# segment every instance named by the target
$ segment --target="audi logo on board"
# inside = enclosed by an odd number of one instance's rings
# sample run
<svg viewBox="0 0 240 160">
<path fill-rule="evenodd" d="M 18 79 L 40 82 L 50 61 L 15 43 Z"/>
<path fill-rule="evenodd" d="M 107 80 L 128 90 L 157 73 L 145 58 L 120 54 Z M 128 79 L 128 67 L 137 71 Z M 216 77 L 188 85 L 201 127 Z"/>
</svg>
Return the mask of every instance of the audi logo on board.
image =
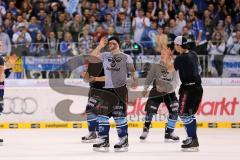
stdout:
<svg viewBox="0 0 240 160">
<path fill-rule="evenodd" d="M 9 98 L 11 97 L 4 97 L 4 107 L 3 114 L 23 114 L 30 115 L 35 113 L 38 109 L 38 103 L 34 98 L 30 97 L 23 98 L 21 97 L 15 97 Z"/>
</svg>

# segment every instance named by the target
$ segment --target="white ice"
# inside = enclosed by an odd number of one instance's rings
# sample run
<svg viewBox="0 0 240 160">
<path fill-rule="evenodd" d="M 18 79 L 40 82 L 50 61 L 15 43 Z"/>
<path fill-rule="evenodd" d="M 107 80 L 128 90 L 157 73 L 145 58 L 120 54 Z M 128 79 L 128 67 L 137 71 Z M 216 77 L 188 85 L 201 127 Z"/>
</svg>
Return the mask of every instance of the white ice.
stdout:
<svg viewBox="0 0 240 160">
<path fill-rule="evenodd" d="M 81 144 L 81 137 L 88 133 L 86 129 L 14 129 L 0 130 L 0 135 L 5 141 L 2 147 L 0 145 L 0 160 L 73 160 L 130 160 L 227 160 L 240 160 L 240 129 L 198 129 L 200 148 L 200 152 L 188 153 L 179 151 L 181 143 L 164 143 L 163 140 L 164 129 L 161 128 L 151 129 L 148 139 L 145 143 L 140 143 L 139 139 L 142 129 L 129 129 L 129 143 L 130 145 L 129 152 L 123 153 L 113 153 L 113 145 L 118 141 L 115 127 L 111 130 L 110 139 L 111 147 L 109 153 L 100 153 L 92 151 L 92 144 Z M 185 138 L 185 131 L 181 127 L 174 132 L 181 137 L 181 139 Z"/>
</svg>

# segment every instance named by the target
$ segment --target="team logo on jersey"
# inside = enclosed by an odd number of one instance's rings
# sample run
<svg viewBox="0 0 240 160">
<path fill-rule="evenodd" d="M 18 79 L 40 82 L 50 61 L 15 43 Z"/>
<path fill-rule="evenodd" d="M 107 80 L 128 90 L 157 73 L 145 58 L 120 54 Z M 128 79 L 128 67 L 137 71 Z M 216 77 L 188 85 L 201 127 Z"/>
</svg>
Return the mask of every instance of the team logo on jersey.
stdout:
<svg viewBox="0 0 240 160">
<path fill-rule="evenodd" d="M 122 61 L 122 58 L 120 57 L 109 57 L 108 60 L 108 62 L 110 62 L 111 69 L 110 67 L 107 67 L 108 70 L 117 71 L 121 70 L 120 69 L 119 66 L 117 69 L 116 64 Z"/>
</svg>

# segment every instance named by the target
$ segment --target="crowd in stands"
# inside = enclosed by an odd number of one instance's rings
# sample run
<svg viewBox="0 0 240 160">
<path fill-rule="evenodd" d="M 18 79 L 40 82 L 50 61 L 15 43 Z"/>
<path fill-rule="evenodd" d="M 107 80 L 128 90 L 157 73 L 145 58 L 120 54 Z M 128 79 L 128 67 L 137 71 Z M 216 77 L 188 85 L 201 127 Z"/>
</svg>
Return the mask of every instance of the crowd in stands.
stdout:
<svg viewBox="0 0 240 160">
<path fill-rule="evenodd" d="M 169 47 L 173 49 L 173 39 L 179 35 L 183 35 L 187 38 L 190 45 L 199 55 L 226 55 L 224 54 L 236 55 L 240 55 L 240 0 L 80 0 L 75 12 L 71 14 L 68 11 L 70 0 L 0 0 L 0 54 L 3 55 L 14 53 L 20 55 L 43 56 L 48 55 L 69 56 L 89 53 L 94 47 L 102 36 L 108 36 L 117 35 L 122 39 L 122 49 L 131 49 L 133 43 L 139 44 L 143 49 L 145 54 L 157 54 L 161 48 L 161 42 L 167 42 Z"/>
</svg>

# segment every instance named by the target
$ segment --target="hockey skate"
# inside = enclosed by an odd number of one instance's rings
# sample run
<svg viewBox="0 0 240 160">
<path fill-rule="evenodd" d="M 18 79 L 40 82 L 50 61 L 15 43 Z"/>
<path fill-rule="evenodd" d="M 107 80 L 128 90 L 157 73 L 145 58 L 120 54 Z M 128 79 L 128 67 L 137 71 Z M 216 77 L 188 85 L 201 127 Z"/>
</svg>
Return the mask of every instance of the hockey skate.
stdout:
<svg viewBox="0 0 240 160">
<path fill-rule="evenodd" d="M 183 145 L 181 147 L 183 152 L 198 152 L 199 150 L 198 146 L 199 147 L 198 139 L 196 138 L 189 138 L 183 141 Z"/>
<path fill-rule="evenodd" d="M 90 132 L 89 135 L 82 137 L 82 143 L 92 143 L 96 142 L 97 136 L 96 132 Z"/>
<path fill-rule="evenodd" d="M 127 152 L 128 150 L 128 145 L 129 147 L 128 140 L 128 136 L 127 136 L 120 138 L 120 142 L 114 145 L 114 151 L 117 152 Z"/>
<path fill-rule="evenodd" d="M 175 142 L 179 142 L 179 137 L 177 136 L 173 133 L 167 133 L 166 131 L 165 135 L 165 139 L 164 142 L 168 143 Z"/>
<path fill-rule="evenodd" d="M 99 137 L 98 142 L 95 144 L 93 144 L 93 151 L 100 152 L 109 152 L 109 148 L 110 146 L 109 141 L 109 137 Z"/>
<path fill-rule="evenodd" d="M 145 141 L 149 133 L 149 129 L 146 127 L 144 127 L 143 132 L 140 137 L 140 141 L 143 142 Z"/>
</svg>

